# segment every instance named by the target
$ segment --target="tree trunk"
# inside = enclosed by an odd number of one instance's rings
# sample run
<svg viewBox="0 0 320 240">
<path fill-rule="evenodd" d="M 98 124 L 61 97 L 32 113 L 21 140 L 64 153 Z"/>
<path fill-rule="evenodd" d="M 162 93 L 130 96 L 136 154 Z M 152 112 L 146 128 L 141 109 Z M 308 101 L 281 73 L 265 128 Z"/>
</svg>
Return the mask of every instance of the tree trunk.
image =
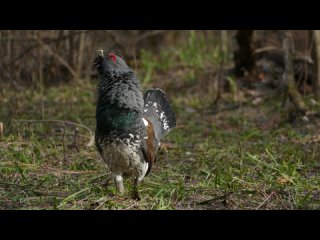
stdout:
<svg viewBox="0 0 320 240">
<path fill-rule="evenodd" d="M 236 35 L 236 40 L 238 44 L 239 49 L 234 54 L 235 67 L 236 75 L 239 76 L 244 76 L 246 72 L 251 73 L 254 67 L 254 62 L 255 64 L 252 45 L 253 34 L 253 30 L 238 30 L 237 34 Z"/>
<path fill-rule="evenodd" d="M 293 59 L 292 55 L 293 49 L 293 39 L 291 33 L 287 30 L 283 30 L 285 31 L 281 31 L 282 42 L 282 46 L 284 51 L 285 63 L 285 70 L 283 74 L 283 80 L 286 85 L 287 85 L 288 89 L 288 93 L 289 99 L 293 104 L 295 108 L 296 111 L 304 115 L 307 113 L 308 109 L 304 102 L 302 97 L 297 88 L 295 82 L 294 74 Z"/>
<path fill-rule="evenodd" d="M 0 141 L 1 141 L 3 134 L 3 124 L 4 123 L 0 122 Z"/>
<path fill-rule="evenodd" d="M 313 79 L 312 86 L 313 84 L 313 91 L 316 98 L 319 98 L 320 96 L 320 30 L 311 30 L 311 38 L 313 42 L 312 47 L 313 45 L 311 54 L 313 61 L 314 59 L 314 70 L 315 76 Z"/>
</svg>

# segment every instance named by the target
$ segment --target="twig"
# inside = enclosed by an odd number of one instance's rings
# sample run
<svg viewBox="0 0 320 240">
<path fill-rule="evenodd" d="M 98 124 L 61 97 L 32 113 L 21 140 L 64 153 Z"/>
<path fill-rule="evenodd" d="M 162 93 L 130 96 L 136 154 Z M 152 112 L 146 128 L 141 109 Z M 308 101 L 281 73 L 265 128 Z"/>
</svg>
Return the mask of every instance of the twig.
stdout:
<svg viewBox="0 0 320 240">
<path fill-rule="evenodd" d="M 64 174 L 90 174 L 99 172 L 97 171 L 78 171 L 62 170 L 49 167 L 44 167 L 46 168 L 42 168 L 46 170 L 51 170 L 53 172 L 60 172 Z"/>
<path fill-rule="evenodd" d="M 69 121 L 59 120 L 35 120 L 17 119 L 13 119 L 13 121 L 20 122 L 33 123 L 46 122 L 57 123 L 61 124 L 74 126 L 83 128 L 87 130 L 89 132 L 90 136 L 90 140 L 87 144 L 86 146 L 92 146 L 94 143 L 94 134 L 92 130 L 86 126 L 85 126 L 81 124 Z"/>
<path fill-rule="evenodd" d="M 128 210 L 134 207 L 138 206 L 138 202 L 135 202 L 135 203 L 131 205 L 126 208 L 122 209 L 124 210 Z"/>
<path fill-rule="evenodd" d="M 228 195 L 229 194 L 224 194 L 224 195 L 211 198 L 203 201 L 197 202 L 195 203 L 198 205 L 203 205 L 208 204 L 215 201 L 223 199 L 224 201 Z"/>
<path fill-rule="evenodd" d="M 277 47 L 273 46 L 265 46 L 267 47 L 258 48 L 254 50 L 254 54 L 255 54 L 271 50 L 279 49 Z"/>
<path fill-rule="evenodd" d="M 272 192 L 259 206 L 254 210 L 258 210 L 272 197 L 270 196 L 274 195 L 274 192 Z"/>
<path fill-rule="evenodd" d="M 98 203 L 100 204 L 93 210 L 98 210 L 100 208 L 109 200 L 107 197 L 104 197 L 102 202 Z M 101 200 L 100 198 L 98 201 Z"/>
</svg>

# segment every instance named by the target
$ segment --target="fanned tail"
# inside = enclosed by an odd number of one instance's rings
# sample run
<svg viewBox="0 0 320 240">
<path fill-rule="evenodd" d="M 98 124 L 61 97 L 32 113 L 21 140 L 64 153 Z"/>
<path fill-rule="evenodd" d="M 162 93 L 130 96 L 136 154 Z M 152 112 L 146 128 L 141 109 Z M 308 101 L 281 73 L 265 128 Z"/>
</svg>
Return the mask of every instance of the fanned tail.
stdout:
<svg viewBox="0 0 320 240">
<path fill-rule="evenodd" d="M 151 89 L 146 92 L 144 96 L 144 115 L 153 125 L 156 137 L 160 140 L 163 137 L 173 128 L 176 126 L 176 117 L 164 92 L 160 89 L 156 88 L 157 89 Z"/>
</svg>

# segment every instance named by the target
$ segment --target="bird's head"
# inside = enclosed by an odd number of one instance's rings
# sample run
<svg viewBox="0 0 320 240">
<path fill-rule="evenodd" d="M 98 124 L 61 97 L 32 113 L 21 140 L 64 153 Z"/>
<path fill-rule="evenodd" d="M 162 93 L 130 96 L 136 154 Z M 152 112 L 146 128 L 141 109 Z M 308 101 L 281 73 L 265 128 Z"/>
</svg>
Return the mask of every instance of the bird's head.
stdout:
<svg viewBox="0 0 320 240">
<path fill-rule="evenodd" d="M 95 65 L 97 70 L 101 73 L 105 73 L 115 71 L 125 71 L 130 69 L 129 67 L 124 60 L 122 56 L 117 53 L 113 52 L 115 51 L 109 51 L 106 55 L 103 50 L 98 50 L 98 55 L 95 60 Z"/>
</svg>

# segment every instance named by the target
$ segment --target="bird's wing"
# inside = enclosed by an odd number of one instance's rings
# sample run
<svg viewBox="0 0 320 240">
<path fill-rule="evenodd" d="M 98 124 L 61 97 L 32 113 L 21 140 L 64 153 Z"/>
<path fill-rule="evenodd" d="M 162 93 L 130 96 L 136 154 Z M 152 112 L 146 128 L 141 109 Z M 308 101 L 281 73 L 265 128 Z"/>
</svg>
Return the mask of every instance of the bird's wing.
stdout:
<svg viewBox="0 0 320 240">
<path fill-rule="evenodd" d="M 149 164 L 148 169 L 146 175 L 148 175 L 149 174 L 154 163 L 156 161 L 157 153 L 159 146 L 160 141 L 156 138 L 153 125 L 152 124 L 148 119 L 144 117 L 142 120 L 144 128 L 144 136 L 142 141 L 141 150 L 145 159 L 148 163 Z"/>
</svg>

